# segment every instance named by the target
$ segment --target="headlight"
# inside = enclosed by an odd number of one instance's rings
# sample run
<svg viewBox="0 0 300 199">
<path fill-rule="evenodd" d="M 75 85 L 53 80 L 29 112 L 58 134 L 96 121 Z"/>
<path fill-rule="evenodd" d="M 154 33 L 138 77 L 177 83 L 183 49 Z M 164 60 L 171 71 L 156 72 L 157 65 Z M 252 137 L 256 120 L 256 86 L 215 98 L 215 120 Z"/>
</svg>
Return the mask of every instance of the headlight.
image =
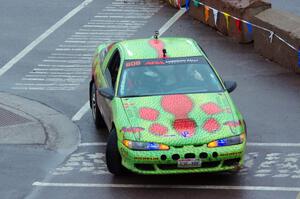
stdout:
<svg viewBox="0 0 300 199">
<path fill-rule="evenodd" d="M 213 141 L 207 144 L 208 148 L 220 147 L 234 145 L 240 144 L 244 142 L 245 138 L 245 133 L 241 134 L 241 135 L 228 138 L 221 139 Z"/>
<path fill-rule="evenodd" d="M 169 146 L 162 144 L 155 143 L 151 142 L 138 142 L 127 140 L 123 140 L 123 144 L 127 147 L 133 150 L 139 150 L 143 151 L 154 150 L 169 150 Z"/>
</svg>

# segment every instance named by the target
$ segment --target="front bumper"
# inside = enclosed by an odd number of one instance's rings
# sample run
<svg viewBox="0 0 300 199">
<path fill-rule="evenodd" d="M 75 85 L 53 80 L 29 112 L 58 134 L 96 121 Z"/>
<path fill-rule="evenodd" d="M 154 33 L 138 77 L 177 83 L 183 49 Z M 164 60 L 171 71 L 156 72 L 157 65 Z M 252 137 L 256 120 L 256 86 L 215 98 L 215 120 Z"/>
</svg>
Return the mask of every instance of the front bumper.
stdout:
<svg viewBox="0 0 300 199">
<path fill-rule="evenodd" d="M 206 144 L 200 146 L 194 145 L 179 147 L 170 146 L 170 150 L 164 151 L 136 151 L 129 149 L 121 143 L 119 141 L 119 150 L 122 157 L 122 162 L 123 166 L 132 171 L 136 173 L 145 174 L 169 174 L 192 173 L 201 173 L 216 172 L 232 170 L 236 169 L 242 166 L 244 153 L 245 152 L 246 140 L 244 143 L 237 145 L 222 147 L 208 148 Z M 177 167 L 177 161 L 180 157 L 180 159 L 189 158 L 194 158 L 202 161 L 202 165 L 198 168 L 186 168 L 182 169 Z"/>
</svg>

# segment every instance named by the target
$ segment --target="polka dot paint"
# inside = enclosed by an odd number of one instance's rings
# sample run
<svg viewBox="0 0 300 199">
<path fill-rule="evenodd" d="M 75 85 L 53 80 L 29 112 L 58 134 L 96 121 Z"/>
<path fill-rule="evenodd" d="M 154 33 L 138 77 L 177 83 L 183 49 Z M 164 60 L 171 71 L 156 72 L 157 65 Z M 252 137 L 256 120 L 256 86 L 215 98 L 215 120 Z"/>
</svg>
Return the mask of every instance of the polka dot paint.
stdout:
<svg viewBox="0 0 300 199">
<path fill-rule="evenodd" d="M 202 111 L 203 111 L 207 114 L 209 115 L 218 114 L 222 112 L 223 111 L 217 104 L 210 102 L 202 105 L 201 106 Z"/>
<path fill-rule="evenodd" d="M 167 134 L 168 130 L 168 128 L 160 124 L 155 124 L 157 123 L 153 124 L 152 124 L 149 129 L 150 132 L 156 135 L 162 136 Z"/>
<path fill-rule="evenodd" d="M 145 120 L 153 121 L 157 120 L 157 119 L 159 115 L 159 111 L 156 110 L 151 108 L 142 108 L 139 110 L 139 114 L 140 118 L 141 118 Z"/>
<path fill-rule="evenodd" d="M 211 118 L 207 120 L 206 120 L 203 126 L 203 129 L 208 132 L 210 132 L 208 133 L 214 132 L 220 129 L 220 125 L 216 119 L 212 118 Z"/>
</svg>

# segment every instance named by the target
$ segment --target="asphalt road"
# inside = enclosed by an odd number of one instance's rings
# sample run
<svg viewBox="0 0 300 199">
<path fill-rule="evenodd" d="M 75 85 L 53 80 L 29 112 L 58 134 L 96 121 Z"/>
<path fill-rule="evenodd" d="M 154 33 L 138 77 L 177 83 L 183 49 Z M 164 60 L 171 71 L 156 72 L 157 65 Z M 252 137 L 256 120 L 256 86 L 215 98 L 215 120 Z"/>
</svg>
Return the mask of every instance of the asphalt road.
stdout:
<svg viewBox="0 0 300 199">
<path fill-rule="evenodd" d="M 224 79 L 237 81 L 238 89 L 231 95 L 243 114 L 248 126 L 248 146 L 246 160 L 246 167 L 236 175 L 231 173 L 207 175 L 159 176 L 143 176 L 130 174 L 123 177 L 115 177 L 108 173 L 105 164 L 104 154 L 107 131 L 103 129 L 98 131 L 94 128 L 90 110 L 76 122 L 81 131 L 81 145 L 61 163 L 62 157 L 54 151 L 45 150 L 42 146 L 0 146 L 0 150 L 4 155 L 1 159 L 0 184 L 5 184 L 0 189 L 1 196 L 5 198 L 161 198 L 262 198 L 296 198 L 300 188 L 300 158 L 299 145 L 293 147 L 290 143 L 297 143 L 300 138 L 298 118 L 300 111 L 299 103 L 300 97 L 300 80 L 298 76 L 288 71 L 256 54 L 251 45 L 240 45 L 228 38 L 220 35 L 210 28 L 194 21 L 186 13 L 163 35 L 191 37 L 198 41 L 205 50 L 216 68 Z M 95 48 L 98 43 L 130 38 L 149 37 L 165 23 L 176 11 L 156 1 L 137 1 L 133 3 L 116 0 L 94 0 L 32 50 L 22 59 L 0 78 L 0 90 L 29 98 L 43 103 L 63 113 L 71 119 L 88 100 L 88 84 L 90 69 L 90 59 Z M 0 21 L 1 37 L 0 41 L 1 65 L 5 64 L 22 49 L 79 4 L 82 1 L 48 1 L 38 2 L 34 0 L 27 2 L 14 0 L 4 2 L 0 9 L 0 16 L 6 18 L 5 22 Z M 17 3 L 20 9 L 8 11 Z M 15 41 L 16 37 L 21 42 Z"/>
</svg>

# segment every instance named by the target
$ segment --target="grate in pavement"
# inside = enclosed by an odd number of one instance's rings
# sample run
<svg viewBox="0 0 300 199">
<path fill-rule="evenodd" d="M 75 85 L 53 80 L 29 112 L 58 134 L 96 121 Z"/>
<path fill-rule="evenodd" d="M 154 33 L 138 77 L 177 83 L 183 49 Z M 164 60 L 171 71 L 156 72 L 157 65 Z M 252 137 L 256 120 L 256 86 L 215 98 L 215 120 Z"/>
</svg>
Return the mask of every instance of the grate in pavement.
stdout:
<svg viewBox="0 0 300 199">
<path fill-rule="evenodd" d="M 28 119 L 16 114 L 12 112 L 7 110 L 0 107 L 0 127 L 5 126 L 7 126 L 21 124 L 26 123 L 31 121 Z"/>
</svg>

